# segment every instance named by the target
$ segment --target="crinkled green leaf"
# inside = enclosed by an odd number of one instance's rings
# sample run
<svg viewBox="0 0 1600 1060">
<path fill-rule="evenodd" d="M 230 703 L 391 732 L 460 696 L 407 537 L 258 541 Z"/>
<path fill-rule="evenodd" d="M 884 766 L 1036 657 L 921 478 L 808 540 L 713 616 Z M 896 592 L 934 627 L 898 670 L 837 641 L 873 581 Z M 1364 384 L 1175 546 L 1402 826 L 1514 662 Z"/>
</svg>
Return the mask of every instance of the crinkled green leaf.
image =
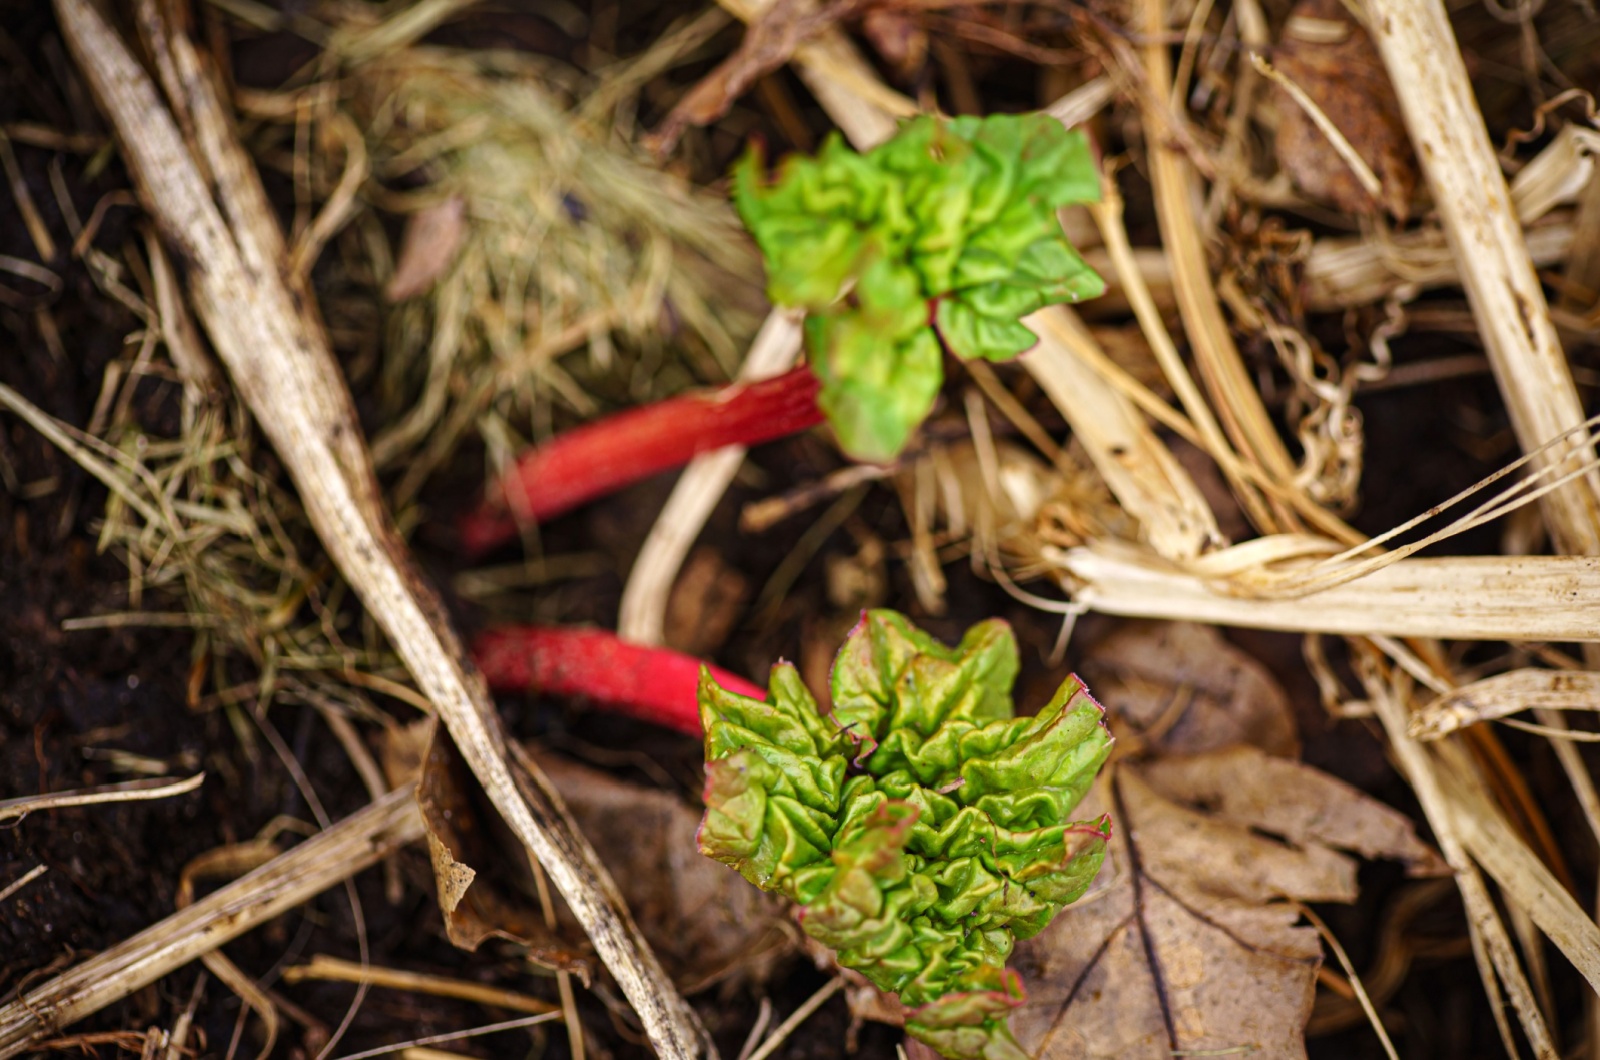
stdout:
<svg viewBox="0 0 1600 1060">
<path fill-rule="evenodd" d="M 699 694 L 707 748 L 706 814 L 699 841 L 703 852 L 801 905 L 801 923 L 808 934 L 837 950 L 839 960 L 917 1009 L 907 1027 L 950 1057 L 996 1059 L 1020 1056 L 1005 1027 L 1005 1013 L 1020 999 L 1020 988 L 1003 970 L 1016 938 L 1032 937 L 1088 888 L 1103 858 L 1109 821 L 1075 822 L 1070 817 L 1111 749 L 1101 709 L 1073 677 L 1037 715 L 1016 718 L 1010 693 L 1019 665 L 1010 627 L 996 620 L 973 626 L 956 647 L 947 647 L 892 611 L 868 612 L 841 649 L 832 673 L 833 713 L 825 716 L 788 663 L 774 667 L 766 703 L 725 691 L 705 673 Z"/>
<path fill-rule="evenodd" d="M 766 259 L 769 297 L 776 303 L 807 310 L 806 344 L 822 386 L 819 402 L 847 452 L 864 459 L 886 460 L 897 454 L 927 414 L 943 380 L 939 340 L 961 358 L 1007 359 L 1029 348 L 1037 339 L 1018 319 L 1048 304 L 1077 301 L 1102 294 L 1103 284 L 1066 241 L 1056 217 L 1058 207 L 1098 198 L 1098 174 L 1084 136 L 1041 114 L 938 119 L 924 116 L 905 123 L 895 137 L 866 154 L 855 154 L 835 134 L 813 158 L 790 157 L 770 183 L 763 180 L 763 156 L 753 148 L 735 169 L 735 203 Z"/>
</svg>

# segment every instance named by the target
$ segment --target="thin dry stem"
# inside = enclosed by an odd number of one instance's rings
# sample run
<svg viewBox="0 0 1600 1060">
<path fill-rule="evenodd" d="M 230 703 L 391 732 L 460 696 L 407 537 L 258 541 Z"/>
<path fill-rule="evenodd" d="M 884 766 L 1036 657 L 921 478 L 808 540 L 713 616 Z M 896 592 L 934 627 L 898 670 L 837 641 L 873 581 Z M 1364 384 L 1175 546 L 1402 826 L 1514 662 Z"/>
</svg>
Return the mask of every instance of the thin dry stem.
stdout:
<svg viewBox="0 0 1600 1060">
<path fill-rule="evenodd" d="M 283 971 L 283 981 L 290 983 L 311 980 L 364 983 L 379 987 L 471 1001 L 483 1005 L 534 1014 L 558 1011 L 557 1006 L 529 995 L 464 980 L 372 965 L 364 965 L 318 953 L 307 964 L 291 966 Z"/>
<path fill-rule="evenodd" d="M 206 774 L 202 772 L 179 781 L 171 781 L 155 779 L 137 780 L 70 791 L 38 795 L 0 801 L 0 821 L 24 817 L 31 813 L 66 807 L 162 799 L 194 791 L 204 782 Z"/>
</svg>

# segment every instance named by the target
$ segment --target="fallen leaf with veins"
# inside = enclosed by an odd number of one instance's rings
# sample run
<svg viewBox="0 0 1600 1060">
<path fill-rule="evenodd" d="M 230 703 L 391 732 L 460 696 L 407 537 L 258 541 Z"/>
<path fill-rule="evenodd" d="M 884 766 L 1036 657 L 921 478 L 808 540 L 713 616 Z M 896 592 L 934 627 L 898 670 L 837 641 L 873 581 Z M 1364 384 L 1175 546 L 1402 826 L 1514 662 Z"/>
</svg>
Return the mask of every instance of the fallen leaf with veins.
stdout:
<svg viewBox="0 0 1600 1060">
<path fill-rule="evenodd" d="M 1362 794 L 1350 785 L 1298 761 L 1268 755 L 1254 746 L 1236 746 L 1204 755 L 1161 759 L 1142 767 L 1141 775 L 1155 791 L 1172 802 L 1204 807 L 1219 817 L 1277 836 L 1304 850 L 1319 844 L 1350 851 L 1368 859 L 1385 858 L 1403 862 L 1411 876 L 1438 876 L 1448 869 L 1434 849 L 1419 839 L 1409 817 Z"/>
<path fill-rule="evenodd" d="M 1265 666 L 1227 641 L 1215 627 L 1181 622 L 1129 621 L 1094 646 L 1079 669 L 1098 700 L 1107 706 L 1118 739 L 1134 735 L 1148 752 L 1190 754 L 1240 743 L 1252 744 L 1280 757 L 1299 755 L 1299 741 L 1289 699 Z"/>
<path fill-rule="evenodd" d="M 1097 891 L 1063 912 L 1044 933 L 1019 945 L 1012 962 L 1027 983 L 1029 1003 L 1012 1018 L 1016 1036 L 1037 1060 L 1095 1057 L 1164 1060 L 1177 1052 L 1301 1057 L 1322 948 L 1315 929 L 1300 925 L 1296 902 L 1351 902 L 1357 897 L 1357 860 L 1342 851 L 1403 861 L 1414 876 L 1440 873 L 1443 861 L 1416 836 L 1409 818 L 1318 770 L 1244 745 L 1197 755 L 1113 764 L 1095 793 L 1097 809 L 1112 812 L 1115 830 Z"/>
</svg>

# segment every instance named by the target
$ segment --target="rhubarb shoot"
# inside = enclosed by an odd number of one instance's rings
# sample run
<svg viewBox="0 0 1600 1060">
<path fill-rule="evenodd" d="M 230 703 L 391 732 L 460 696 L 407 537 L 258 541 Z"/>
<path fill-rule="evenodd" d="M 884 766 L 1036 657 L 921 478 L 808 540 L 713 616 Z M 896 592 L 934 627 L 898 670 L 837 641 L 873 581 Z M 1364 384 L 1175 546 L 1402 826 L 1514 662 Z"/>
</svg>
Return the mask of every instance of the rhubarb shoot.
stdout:
<svg viewBox="0 0 1600 1060">
<path fill-rule="evenodd" d="M 920 119 L 905 123 L 894 138 L 865 154 L 857 154 L 834 133 L 815 158 L 790 157 L 767 183 L 761 150 L 752 147 L 735 170 L 735 204 L 766 259 L 769 296 L 774 303 L 806 311 L 805 334 L 810 363 L 822 385 L 819 401 L 844 449 L 857 458 L 882 461 L 896 456 L 933 405 L 943 380 L 943 349 L 963 359 L 1009 360 L 1037 342 L 1020 318 L 1049 305 L 1098 296 L 1105 286 L 1065 239 L 1055 211 L 1062 206 L 1099 199 L 1099 174 L 1085 138 L 1046 114 Z"/>
<path fill-rule="evenodd" d="M 823 420 L 817 405 L 818 382 L 808 368 L 802 366 L 775 378 L 679 396 L 612 415 L 563 433 L 527 451 L 480 505 L 459 522 L 459 540 L 467 552 L 478 555 L 516 537 L 519 522 L 543 522 L 655 474 L 684 465 L 699 454 L 732 445 L 751 446 L 806 430 Z"/>
<path fill-rule="evenodd" d="M 739 870 L 750 882 L 795 901 L 805 933 L 836 950 L 837 959 L 909 1005 L 908 1032 L 958 1060 L 1025 1060 L 1005 1021 L 1023 995 L 1019 979 L 1004 967 L 1016 939 L 1035 935 L 1089 887 L 1103 859 L 1110 819 L 1078 822 L 1070 818 L 1112 747 L 1100 707 L 1073 676 L 1035 717 L 1014 717 L 1010 691 L 1019 667 L 1015 640 L 1007 624 L 994 619 L 972 627 L 957 648 L 947 648 L 892 611 L 873 611 L 850 634 L 831 672 L 832 714 L 824 715 L 790 663 L 774 666 L 765 702 L 727 688 L 703 670 L 699 690 L 707 760 L 706 811 L 699 838 L 702 852 Z"/>
<path fill-rule="evenodd" d="M 534 691 L 556 696 L 582 696 L 608 711 L 634 717 L 699 738 L 702 734 L 697 697 L 703 663 L 680 652 L 631 644 L 604 630 L 529 625 L 501 627 L 482 633 L 473 644 L 474 658 L 494 691 Z M 710 680 L 731 692 L 760 699 L 765 694 L 758 686 L 734 674 L 714 667 L 704 668 Z"/>
</svg>

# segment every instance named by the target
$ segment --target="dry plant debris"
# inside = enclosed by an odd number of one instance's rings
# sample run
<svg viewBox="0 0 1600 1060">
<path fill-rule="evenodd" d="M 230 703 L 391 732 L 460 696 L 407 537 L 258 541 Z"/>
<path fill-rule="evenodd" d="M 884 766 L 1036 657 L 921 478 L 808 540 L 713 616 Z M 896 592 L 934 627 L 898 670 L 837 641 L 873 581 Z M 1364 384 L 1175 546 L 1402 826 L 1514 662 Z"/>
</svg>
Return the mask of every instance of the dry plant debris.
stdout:
<svg viewBox="0 0 1600 1060">
<path fill-rule="evenodd" d="M 1237 652 L 1217 644 L 1210 656 L 1191 655 L 1165 675 L 1145 678 L 1174 709 L 1169 731 L 1181 751 L 1152 742 L 1153 758 L 1116 760 L 1090 798 L 1116 821 L 1104 876 L 1093 891 L 1042 934 L 1018 947 L 1017 962 L 1034 994 L 1015 1020 L 1020 1041 L 1040 1060 L 1085 1056 L 1163 1057 L 1179 1052 L 1236 1050 L 1284 1057 L 1304 1055 L 1302 1040 L 1322 950 L 1315 928 L 1300 925 L 1302 902 L 1353 902 L 1357 896 L 1355 855 L 1402 860 L 1412 875 L 1437 875 L 1445 869 L 1437 854 L 1418 839 L 1410 819 L 1347 785 L 1283 755 L 1283 730 L 1294 733 L 1281 688 L 1257 671 L 1235 696 L 1218 697 L 1241 665 Z M 1102 662 L 1121 659 L 1131 636 L 1149 639 L 1163 628 L 1141 623 L 1099 644 L 1096 655 Z M 1239 716 L 1277 721 L 1255 726 L 1258 738 L 1278 745 L 1275 752 L 1239 739 Z M 1113 707 L 1112 728 L 1150 725 L 1142 705 L 1129 712 Z M 1173 626 L 1168 635 L 1194 643 L 1203 627 Z"/>
<path fill-rule="evenodd" d="M 1361 181 L 1304 105 L 1295 100 L 1287 84 L 1278 84 L 1274 146 L 1279 166 L 1306 195 L 1352 214 L 1371 214 L 1382 208 L 1399 223 L 1407 220 L 1420 175 L 1390 82 L 1370 36 L 1340 0 L 1301 0 L 1291 11 L 1271 60 L 1289 84 L 1297 87 L 1321 111 L 1379 181 L 1376 196 Z"/>
<path fill-rule="evenodd" d="M 727 654 L 749 673 L 867 602 L 962 616 L 1003 596 L 1061 618 L 1063 646 L 1086 610 L 1128 615 L 1084 669 L 1116 717 L 1124 750 L 1090 798 L 1117 822 L 1099 886 L 1017 954 L 1032 998 L 1015 1027 L 1038 1057 L 1258 1052 L 1300 1056 L 1322 949 L 1298 903 L 1354 900 L 1354 856 L 1397 859 L 1414 875 L 1439 870 L 1410 821 L 1302 762 L 1283 691 L 1215 628 L 1233 624 L 1336 635 L 1306 657 L 1331 710 L 1371 718 L 1416 794 L 1466 908 L 1456 937 L 1429 943 L 1435 953 L 1471 952 L 1509 1052 L 1515 1023 L 1538 1056 L 1600 1048 L 1576 1017 L 1578 976 L 1600 983 L 1587 829 L 1600 836 L 1600 803 L 1585 754 L 1595 675 L 1539 642 L 1591 642 L 1600 522 L 1586 364 L 1596 338 L 1591 238 L 1600 224 L 1594 155 L 1592 12 L 1410 3 L 1090 4 L 1069 20 L 1045 6 L 728 2 L 753 28 L 736 51 L 720 11 L 688 9 L 623 47 L 604 19 L 567 25 L 524 51 L 463 47 L 452 23 L 499 26 L 488 6 L 447 0 L 373 13 L 344 5 L 203 9 L 217 40 L 267 26 L 316 41 L 320 57 L 280 87 L 235 93 L 258 162 L 283 173 L 296 217 L 284 246 L 239 220 L 270 215 L 200 70 L 176 3 L 134 5 L 148 57 L 242 253 L 329 320 L 372 426 L 384 500 L 408 530 L 461 451 L 492 467 L 568 422 L 729 377 L 752 342 L 744 373 L 781 371 L 800 346 L 792 320 L 775 314 L 757 340 L 759 275 L 708 158 L 725 160 L 756 126 L 806 147 L 834 125 L 865 150 L 913 112 L 1044 110 L 1087 128 L 1105 156 L 1105 202 L 1065 227 L 1109 290 L 1082 315 L 1052 309 L 1026 322 L 1041 339 L 1022 367 L 952 378 L 921 447 L 889 469 L 846 468 L 814 437 L 746 469 L 741 489 L 775 495 L 787 519 L 763 524 L 788 553 L 757 595 L 765 559 L 713 523 L 688 578 L 675 574 L 744 457 L 725 451 L 688 471 L 622 612 L 623 632 Z M 510 950 L 593 980 L 559 992 L 576 1051 L 602 1027 L 610 990 L 575 922 L 538 905 L 525 856 L 443 752 L 425 784 L 426 832 L 400 774 L 388 796 L 354 721 L 394 727 L 389 701 L 428 708 L 443 686 L 401 666 L 417 652 L 328 533 L 329 512 L 270 415 L 322 392 L 308 384 L 278 407 L 210 362 L 200 324 L 237 377 L 240 335 L 202 267 L 214 245 L 170 217 L 173 196 L 151 196 L 163 233 L 113 247 L 127 193 L 69 221 L 73 166 L 38 180 L 34 152 L 104 152 L 105 137 L 63 117 L 60 130 L 6 118 L 0 140 L 18 240 L 0 250 L 0 305 L 31 320 L 58 365 L 81 356 L 51 316 L 76 267 L 138 323 L 88 411 L 6 387 L 0 402 L 111 492 L 86 528 L 129 569 L 124 603 L 69 624 L 80 638 L 139 624 L 193 631 L 189 708 L 222 711 L 242 746 L 274 735 L 271 712 L 305 703 L 336 734 L 374 804 L 144 932 L 0 1006 L 0 1055 L 41 1045 L 42 1036 L 205 954 L 285 1041 L 300 1018 L 213 949 L 425 833 L 441 870 L 437 890 L 476 975 Z M 744 997 L 786 997 L 777 912 L 740 881 L 690 853 L 696 811 L 675 796 L 539 756 L 681 989 L 722 984 L 719 1035 L 764 1056 L 826 1016 L 837 981 L 754 1016 Z M 1431 524 L 1402 524 L 1370 546 L 1344 520 L 1374 501 L 1374 468 L 1482 445 L 1480 464 L 1511 462 L 1489 416 L 1450 381 L 1489 368 L 1526 461 Z M 1405 386 L 1480 418 L 1413 454 L 1373 450 L 1380 390 Z M 120 1044 L 171 1057 L 190 1047 L 200 994 L 162 1031 L 89 1032 L 52 1045 Z M 62 484 L 18 478 L 14 433 L 0 443 L 6 502 L 22 513 Z M 1384 941 L 1371 986 L 1384 1022 L 1392 1021 L 1403 943 Z M 1419 466 L 1402 504 L 1421 513 L 1448 499 Z M 34 811 L 98 789 L 99 774 L 17 803 Z M 41 896 L 30 862 L 5 875 L 7 906 Z M 687 93 L 660 76 L 678 63 L 722 61 Z M 380 495 L 356 446 L 348 456 L 365 519 Z M 268 849 L 224 846 L 191 868 L 239 867 Z M 913 99 L 884 84 L 851 43 L 858 31 Z M 539 593 L 543 621 L 600 583 Z M 173 417 L 150 417 L 149 388 L 171 382 Z M 1426 639 L 1525 643 L 1499 656 Z M 125 154 L 147 171 L 149 138 L 123 135 Z M 553 1009 L 557 988 L 508 982 Z M 284 455 L 300 494 L 288 488 L 261 435 Z M 897 1018 L 848 983 L 852 1007 Z M 1435 341 L 1483 346 L 1429 361 Z M 1509 723 L 1532 730 L 1502 748 L 1494 731 Z M 395 253 L 382 216 L 406 218 Z M 167 766 L 115 751 L 118 768 Z M 1018 87 L 1038 61 L 1045 88 Z"/>
</svg>

